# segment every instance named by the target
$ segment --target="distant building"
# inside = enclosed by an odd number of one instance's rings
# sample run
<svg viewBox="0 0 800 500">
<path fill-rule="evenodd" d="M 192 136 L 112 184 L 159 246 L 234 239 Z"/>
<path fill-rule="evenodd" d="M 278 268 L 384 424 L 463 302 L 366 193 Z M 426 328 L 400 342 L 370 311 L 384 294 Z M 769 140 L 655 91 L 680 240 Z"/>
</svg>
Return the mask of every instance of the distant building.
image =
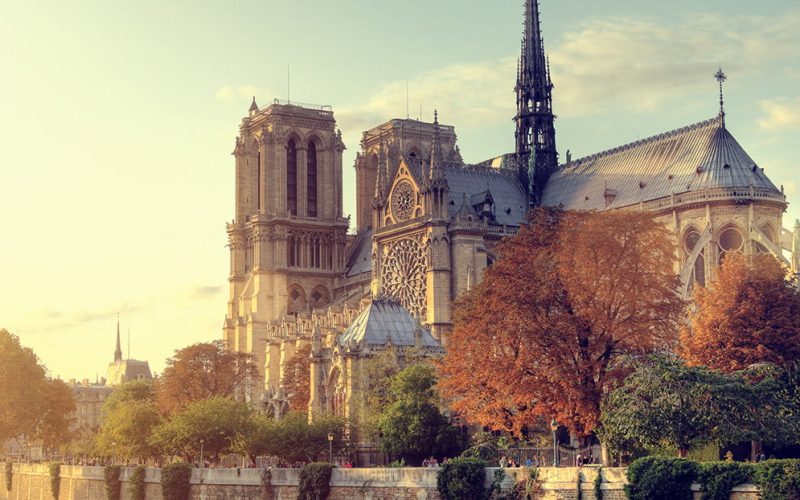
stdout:
<svg viewBox="0 0 800 500">
<path fill-rule="evenodd" d="M 116 347 L 114 355 L 114 361 L 109 364 L 106 374 L 105 381 L 105 386 L 115 386 L 128 381 L 139 380 L 151 381 L 153 377 L 147 361 L 143 361 L 131 359 L 123 359 L 121 348 L 119 322 L 118 320 L 117 325 Z"/>
</svg>

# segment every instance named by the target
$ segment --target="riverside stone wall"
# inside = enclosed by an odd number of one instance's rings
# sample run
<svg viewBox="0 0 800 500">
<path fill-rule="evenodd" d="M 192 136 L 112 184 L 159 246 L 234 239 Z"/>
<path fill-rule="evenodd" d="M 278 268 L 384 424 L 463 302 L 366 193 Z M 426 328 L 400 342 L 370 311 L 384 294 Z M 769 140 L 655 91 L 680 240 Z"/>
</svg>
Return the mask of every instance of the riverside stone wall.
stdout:
<svg viewBox="0 0 800 500">
<path fill-rule="evenodd" d="M 333 469 L 330 500 L 390 500 L 439 500 L 436 488 L 438 469 L 424 468 L 362 468 L 358 469 Z M 194 469 L 191 480 L 193 500 L 293 500 L 297 497 L 300 469 L 270 469 L 268 486 L 264 471 L 257 469 Z M 530 469 L 520 468 L 508 469 L 501 488 L 506 489 L 527 483 L 534 499 L 577 499 L 579 487 L 581 500 L 595 500 L 595 480 L 600 472 L 603 500 L 624 500 L 625 469 L 586 466 L 581 468 L 538 468 L 538 482 L 528 482 Z M 54 500 L 50 492 L 50 479 L 47 465 L 13 464 L 12 490 L 7 491 L 4 482 L 0 482 L 0 500 Z M 60 500 L 102 500 L 106 499 L 103 467 L 61 466 Z M 147 500 L 164 500 L 161 491 L 161 469 L 148 468 L 145 477 Z M 754 500 L 758 498 L 757 489 L 750 484 L 735 488 L 730 500 Z M 122 500 L 130 500 L 128 480 L 134 468 L 121 468 Z M 488 468 L 486 472 L 486 487 L 490 485 L 496 468 Z M 699 500 L 699 487 L 694 496 Z"/>
</svg>

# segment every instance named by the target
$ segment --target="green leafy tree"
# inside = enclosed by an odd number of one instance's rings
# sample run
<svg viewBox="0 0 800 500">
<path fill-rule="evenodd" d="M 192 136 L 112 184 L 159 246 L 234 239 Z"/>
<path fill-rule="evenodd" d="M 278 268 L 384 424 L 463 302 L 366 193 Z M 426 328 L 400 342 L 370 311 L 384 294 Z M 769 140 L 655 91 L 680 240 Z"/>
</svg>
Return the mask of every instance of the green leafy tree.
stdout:
<svg viewBox="0 0 800 500">
<path fill-rule="evenodd" d="M 625 381 L 624 385 L 611 393 L 603 405 L 601 437 L 614 449 L 624 449 L 634 444 L 650 447 L 665 445 L 676 447 L 680 456 L 685 456 L 691 444 L 713 441 L 722 444 L 771 436 L 781 424 L 775 417 L 779 405 L 776 398 L 781 388 L 775 380 L 768 378 L 750 382 L 742 373 L 721 374 L 699 367 L 687 367 L 680 360 L 669 358 L 652 358 L 639 366 Z"/>
<path fill-rule="evenodd" d="M 323 457 L 327 459 L 329 448 L 328 434 L 332 433 L 334 437 L 332 445 L 333 452 L 337 454 L 346 450 L 347 444 L 345 437 L 346 422 L 343 418 L 331 415 L 316 415 L 310 424 L 306 413 L 290 412 L 280 420 L 273 422 L 272 433 L 265 433 L 266 440 L 262 442 L 264 454 L 277 457 L 288 462 L 305 461 L 311 462 Z"/>
<path fill-rule="evenodd" d="M 101 425 L 96 440 L 96 450 L 103 455 L 126 459 L 143 459 L 153 456 L 156 451 L 149 442 L 150 436 L 156 426 L 160 424 L 162 419 L 155 404 L 152 386 L 146 381 L 129 381 L 116 387 L 103 404 Z"/>
<path fill-rule="evenodd" d="M 169 419 L 154 429 L 150 443 L 167 454 L 179 454 L 188 459 L 199 456 L 202 441 L 204 452 L 213 462 L 218 463 L 220 455 L 231 451 L 241 439 L 241 430 L 247 429 L 253 412 L 247 404 L 230 398 L 222 397 L 214 397 L 189 403 L 185 409 L 172 415 Z"/>
<path fill-rule="evenodd" d="M 441 456 L 461 453 L 460 434 L 442 413 L 437 405 L 438 398 L 435 390 L 436 378 L 433 367 L 425 364 L 417 364 L 405 368 L 392 378 L 391 387 L 391 394 L 394 401 L 383 413 L 380 420 L 381 446 L 382 450 L 394 457 L 403 459 L 410 464 L 418 464 L 428 456 L 433 455 Z"/>
</svg>

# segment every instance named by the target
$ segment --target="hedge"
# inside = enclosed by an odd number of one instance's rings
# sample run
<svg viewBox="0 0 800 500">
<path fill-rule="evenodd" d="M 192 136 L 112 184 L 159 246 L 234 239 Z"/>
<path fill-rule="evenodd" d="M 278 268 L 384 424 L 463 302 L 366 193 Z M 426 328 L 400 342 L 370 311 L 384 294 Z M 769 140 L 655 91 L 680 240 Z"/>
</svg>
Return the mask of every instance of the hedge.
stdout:
<svg viewBox="0 0 800 500">
<path fill-rule="evenodd" d="M 442 465 L 437 478 L 437 489 L 442 500 L 485 500 L 487 493 L 484 489 L 485 474 L 484 469 L 486 463 L 482 460 L 475 458 L 462 458 L 454 459 Z"/>
<path fill-rule="evenodd" d="M 145 500 L 145 477 L 146 467 L 142 465 L 136 465 L 133 470 L 129 482 L 129 490 L 132 500 Z"/>
<path fill-rule="evenodd" d="M 109 500 L 119 500 L 121 497 L 121 486 L 120 475 L 121 467 L 118 465 L 109 465 L 104 467 L 104 473 L 106 497 Z"/>
<path fill-rule="evenodd" d="M 56 462 L 49 465 L 50 483 L 51 493 L 54 499 L 58 500 L 60 491 L 60 472 L 61 462 Z"/>
<path fill-rule="evenodd" d="M 795 499 L 800 498 L 800 460 L 794 459 L 784 459 L 782 460 L 769 460 L 755 465 L 754 483 L 759 487 L 762 500 L 772 500 Z"/>
<path fill-rule="evenodd" d="M 173 500 L 189 500 L 190 496 L 190 482 L 193 465 L 186 463 L 175 463 L 165 466 L 162 470 L 161 482 L 162 488 L 162 492 L 164 499 Z"/>
<path fill-rule="evenodd" d="M 326 500 L 330 493 L 330 481 L 332 470 L 335 465 L 324 462 L 315 462 L 307 464 L 303 467 L 300 473 L 299 483 L 298 500 Z"/>
<path fill-rule="evenodd" d="M 702 500 L 729 500 L 732 489 L 736 486 L 743 484 L 752 482 L 754 473 L 754 466 L 748 463 L 734 462 L 710 462 L 700 464 L 698 474 L 697 481 L 701 486 L 702 496 Z"/>
<path fill-rule="evenodd" d="M 12 462 L 5 462 L 5 484 L 7 491 L 11 492 L 12 488 L 13 468 Z"/>
<path fill-rule="evenodd" d="M 698 463 L 689 460 L 654 456 L 648 456 L 636 460 L 627 468 L 628 485 L 625 485 L 625 492 L 630 500 L 692 500 L 691 484 L 696 480 L 698 472 Z"/>
</svg>

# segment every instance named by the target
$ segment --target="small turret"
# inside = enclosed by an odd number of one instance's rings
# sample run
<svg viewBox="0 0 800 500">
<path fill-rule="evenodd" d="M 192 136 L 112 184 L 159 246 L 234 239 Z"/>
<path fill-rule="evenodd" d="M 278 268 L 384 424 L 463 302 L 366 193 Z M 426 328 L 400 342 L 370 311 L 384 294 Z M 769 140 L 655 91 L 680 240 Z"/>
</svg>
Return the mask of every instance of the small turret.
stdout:
<svg viewBox="0 0 800 500">
<path fill-rule="evenodd" d="M 251 116 L 258 112 L 259 108 L 256 102 L 255 97 L 253 95 L 252 102 L 249 108 L 249 112 L 250 116 Z"/>
</svg>

